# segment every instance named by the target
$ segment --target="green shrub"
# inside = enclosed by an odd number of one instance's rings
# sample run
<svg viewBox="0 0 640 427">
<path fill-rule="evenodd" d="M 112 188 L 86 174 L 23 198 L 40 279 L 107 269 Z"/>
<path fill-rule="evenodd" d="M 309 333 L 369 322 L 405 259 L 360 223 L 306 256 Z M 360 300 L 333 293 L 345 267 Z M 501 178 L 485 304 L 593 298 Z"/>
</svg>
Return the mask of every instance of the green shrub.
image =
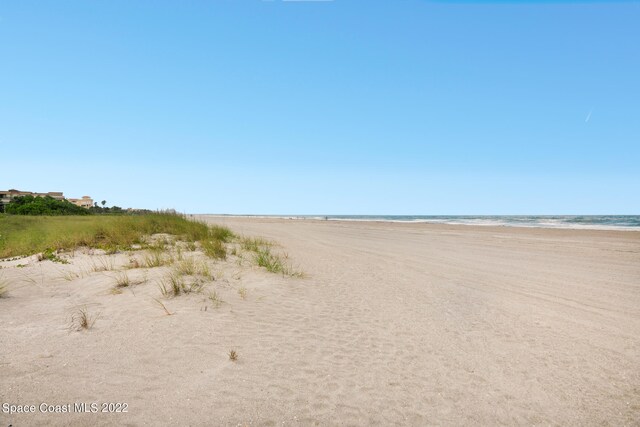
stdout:
<svg viewBox="0 0 640 427">
<path fill-rule="evenodd" d="M 14 198 L 5 208 L 5 212 L 9 214 L 24 215 L 88 215 L 91 213 L 86 209 L 78 206 L 66 200 L 58 200 L 48 196 L 44 197 L 36 197 L 28 195 Z"/>
</svg>

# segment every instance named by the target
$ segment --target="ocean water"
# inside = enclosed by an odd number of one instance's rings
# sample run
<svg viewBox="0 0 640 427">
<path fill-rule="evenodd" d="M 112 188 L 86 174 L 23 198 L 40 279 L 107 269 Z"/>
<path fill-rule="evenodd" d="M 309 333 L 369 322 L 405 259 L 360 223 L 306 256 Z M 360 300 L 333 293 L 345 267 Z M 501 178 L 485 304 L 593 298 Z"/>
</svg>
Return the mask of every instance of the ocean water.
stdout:
<svg viewBox="0 0 640 427">
<path fill-rule="evenodd" d="M 329 220 L 374 221 L 432 223 L 478 225 L 483 226 L 507 226 L 553 228 L 594 229 L 615 230 L 633 230 L 640 231 L 640 215 L 569 215 L 513 216 L 445 216 L 441 215 L 431 216 L 389 215 L 293 215 L 289 216 L 277 216 L 285 218 L 303 218 Z"/>
</svg>

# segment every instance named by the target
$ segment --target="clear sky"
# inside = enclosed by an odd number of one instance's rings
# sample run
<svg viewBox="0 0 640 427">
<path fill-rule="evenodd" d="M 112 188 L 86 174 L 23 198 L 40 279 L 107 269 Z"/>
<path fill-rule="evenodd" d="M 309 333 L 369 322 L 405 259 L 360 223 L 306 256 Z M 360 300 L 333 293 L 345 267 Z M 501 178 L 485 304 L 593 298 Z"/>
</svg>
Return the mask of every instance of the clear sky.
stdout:
<svg viewBox="0 0 640 427">
<path fill-rule="evenodd" d="M 640 1 L 508 1 L 342 0 L 309 2 L 276 0 L 106 1 L 0 1 L 0 189 L 15 188 L 34 191 L 64 191 L 69 198 L 87 195 L 124 207 L 171 208 L 190 213 L 311 214 L 640 214 Z"/>
</svg>

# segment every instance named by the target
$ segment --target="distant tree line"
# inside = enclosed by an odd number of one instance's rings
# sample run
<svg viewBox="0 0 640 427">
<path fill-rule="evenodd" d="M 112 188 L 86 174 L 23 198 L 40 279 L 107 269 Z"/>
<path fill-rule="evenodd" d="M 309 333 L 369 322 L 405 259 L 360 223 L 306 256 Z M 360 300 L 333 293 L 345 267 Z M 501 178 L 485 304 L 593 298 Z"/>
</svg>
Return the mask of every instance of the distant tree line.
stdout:
<svg viewBox="0 0 640 427">
<path fill-rule="evenodd" d="M 116 213 L 120 214 L 126 212 L 122 208 L 114 205 L 113 207 L 106 207 L 106 200 L 103 200 L 101 203 L 102 206 L 99 206 L 97 202 L 94 203 L 94 205 L 87 209 L 92 213 L 99 214 Z"/>
<path fill-rule="evenodd" d="M 98 202 L 88 208 L 84 208 L 76 205 L 66 200 L 61 200 L 55 199 L 49 196 L 44 197 L 27 195 L 13 198 L 10 203 L 4 206 L 0 205 L 0 213 L 4 212 L 8 214 L 23 215 L 48 215 L 52 216 L 59 215 L 81 215 L 104 214 L 142 214 L 151 212 L 152 211 L 142 209 L 126 210 L 118 206 L 106 207 L 106 200 L 101 202 L 102 206 L 98 206 Z"/>
<path fill-rule="evenodd" d="M 26 215 L 87 215 L 91 213 L 86 209 L 78 206 L 66 200 L 61 200 L 55 199 L 49 196 L 44 197 L 27 195 L 28 196 L 15 197 L 9 204 L 5 206 L 5 213 L 9 214 Z"/>
</svg>

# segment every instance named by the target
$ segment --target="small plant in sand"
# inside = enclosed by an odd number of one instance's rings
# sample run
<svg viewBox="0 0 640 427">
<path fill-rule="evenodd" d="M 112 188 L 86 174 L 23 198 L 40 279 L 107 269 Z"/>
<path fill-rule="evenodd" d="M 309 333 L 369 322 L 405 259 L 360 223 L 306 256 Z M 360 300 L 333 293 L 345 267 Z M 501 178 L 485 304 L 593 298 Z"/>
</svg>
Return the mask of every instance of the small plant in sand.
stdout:
<svg viewBox="0 0 640 427">
<path fill-rule="evenodd" d="M 126 271 L 122 271 L 124 272 L 118 272 L 116 275 L 115 280 L 116 282 L 115 287 L 118 288 L 130 287 L 131 283 L 130 279 Z"/>
<path fill-rule="evenodd" d="M 237 247 L 235 246 L 233 246 L 230 251 L 231 255 L 236 256 L 238 256 L 239 251 Z"/>
<path fill-rule="evenodd" d="M 211 302 L 214 307 L 216 308 L 220 307 L 223 303 L 224 302 L 220 297 L 216 291 L 213 291 L 209 293 L 208 298 Z"/>
<path fill-rule="evenodd" d="M 205 285 L 203 281 L 199 279 L 196 279 L 190 283 L 184 285 L 183 289 L 183 293 L 187 294 L 190 293 L 201 293 Z"/>
<path fill-rule="evenodd" d="M 170 257 L 167 257 L 163 250 L 157 248 L 153 248 L 146 254 L 144 256 L 143 264 L 148 268 L 160 267 L 164 265 L 169 264 L 173 261 Z"/>
<path fill-rule="evenodd" d="M 22 274 L 22 279 L 23 281 L 33 285 L 38 285 L 38 281 L 33 277 L 32 276 L 33 274 L 29 273 L 31 274 Z M 44 275 L 41 270 L 40 275 L 40 284 L 43 284 L 44 280 Z"/>
<path fill-rule="evenodd" d="M 164 303 L 163 303 L 159 300 L 156 298 L 154 298 L 154 300 L 164 311 L 168 316 L 175 314 L 171 312 L 167 309 L 167 308 Z"/>
<path fill-rule="evenodd" d="M 241 254 L 240 251 L 237 256 L 236 263 L 236 265 L 241 266 L 239 267 L 243 266 L 243 261 L 244 263 L 245 259 L 242 252 Z"/>
<path fill-rule="evenodd" d="M 247 296 L 247 289 L 244 287 L 242 287 L 238 289 L 238 293 L 241 298 L 241 299 L 246 300 Z"/>
<path fill-rule="evenodd" d="M 171 246 L 173 244 L 165 237 L 152 236 L 147 240 L 150 240 L 145 246 L 149 249 L 153 250 L 164 251 L 167 249 L 167 246 Z"/>
<path fill-rule="evenodd" d="M 2 280 L 0 280 L 0 298 L 6 298 L 8 295 L 8 286 L 6 281 Z"/>
<path fill-rule="evenodd" d="M 208 280 L 214 280 L 214 277 L 211 272 L 208 263 L 204 261 L 197 262 L 194 258 L 186 258 L 176 264 L 174 269 L 175 273 L 180 275 L 187 276 L 201 276 L 201 278 Z"/>
<path fill-rule="evenodd" d="M 67 271 L 63 272 L 62 277 L 64 280 L 68 281 L 72 281 L 79 278 L 84 277 L 84 271 L 80 270 L 79 272 L 73 271 Z"/>
<path fill-rule="evenodd" d="M 198 269 L 197 274 L 209 280 L 215 280 L 215 278 L 210 269 L 209 265 L 206 261 L 202 261 L 198 266 Z"/>
<path fill-rule="evenodd" d="M 161 292 L 164 297 L 169 298 L 180 296 L 182 294 L 197 293 L 201 292 L 204 287 L 204 282 L 198 278 L 188 283 L 180 273 L 176 271 L 172 271 L 164 278 L 160 280 L 159 287 Z"/>
<path fill-rule="evenodd" d="M 129 260 L 129 263 L 126 268 L 133 269 L 137 269 L 142 267 L 142 265 L 139 260 L 135 257 L 131 257 Z"/>
<path fill-rule="evenodd" d="M 281 255 L 274 253 L 271 249 L 275 244 L 262 238 L 241 237 L 239 241 L 242 249 L 254 253 L 254 261 L 258 266 L 263 267 L 268 271 L 274 273 L 279 273 L 283 275 L 295 277 L 304 277 L 303 273 L 295 270 L 289 265 L 287 254 Z M 238 254 L 238 265 L 242 265 L 242 254 Z"/>
<path fill-rule="evenodd" d="M 268 271 L 274 273 L 279 273 L 285 276 L 300 277 L 304 277 L 303 273 L 292 268 L 288 262 L 288 255 L 279 255 L 272 252 L 269 247 L 261 247 L 255 254 L 255 261 L 258 266 L 263 267 Z"/>
<path fill-rule="evenodd" d="M 163 296 L 167 298 L 176 297 L 183 293 L 183 289 L 185 285 L 184 280 L 180 275 L 174 272 L 170 272 L 165 278 L 161 279 L 159 284 L 160 290 Z"/>
<path fill-rule="evenodd" d="M 98 315 L 92 316 L 86 307 L 82 307 L 73 312 L 71 316 L 70 323 L 70 329 L 75 331 L 88 330 L 92 328 L 94 324 L 98 317 Z"/>
<path fill-rule="evenodd" d="M 41 253 L 37 256 L 38 261 L 43 261 L 47 260 L 63 264 L 69 264 L 69 261 L 66 260 L 59 257 L 57 253 L 54 249 L 48 248 Z"/>
<path fill-rule="evenodd" d="M 268 247 L 261 247 L 256 251 L 255 260 L 257 265 L 265 268 L 269 271 L 274 273 L 278 273 L 283 272 L 284 268 L 282 261 L 280 257 L 272 253 Z"/>
<path fill-rule="evenodd" d="M 135 279 L 131 279 L 126 271 L 121 271 L 116 274 L 115 279 L 115 288 L 117 289 L 126 288 L 132 286 L 138 285 L 146 282 L 146 275 L 142 278 Z"/>
<path fill-rule="evenodd" d="M 176 260 L 180 262 L 184 260 L 184 258 L 183 251 L 181 246 L 176 246 L 175 252 L 176 254 Z"/>
<path fill-rule="evenodd" d="M 265 239 L 258 237 L 253 237 L 255 238 L 243 236 L 239 240 L 242 249 L 248 251 L 254 252 L 258 252 L 261 248 L 273 246 L 273 243 Z"/>
<path fill-rule="evenodd" d="M 99 256 L 92 259 L 92 271 L 95 272 L 107 271 L 111 271 L 115 269 L 114 260 L 113 258 L 106 255 L 102 255 L 104 256 Z"/>
<path fill-rule="evenodd" d="M 229 360 L 234 362 L 238 360 L 238 354 L 236 350 L 232 349 L 233 350 L 230 350 L 228 354 Z"/>
<path fill-rule="evenodd" d="M 175 268 L 177 273 L 184 275 L 195 275 L 197 270 L 196 263 L 193 258 L 186 258 L 176 264 Z"/>
</svg>

